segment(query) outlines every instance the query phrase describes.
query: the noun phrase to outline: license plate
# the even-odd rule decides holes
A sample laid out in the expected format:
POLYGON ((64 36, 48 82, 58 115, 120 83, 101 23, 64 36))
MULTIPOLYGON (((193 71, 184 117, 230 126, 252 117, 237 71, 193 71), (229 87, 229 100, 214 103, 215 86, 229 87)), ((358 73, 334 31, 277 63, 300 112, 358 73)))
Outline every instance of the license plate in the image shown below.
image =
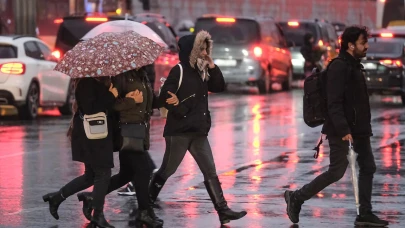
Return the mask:
POLYGON ((214 63, 219 66, 228 67, 233 67, 237 65, 237 61, 233 59, 227 59, 229 60, 221 59, 218 59, 214 60, 214 63))
POLYGON ((369 70, 376 70, 377 68, 377 64, 373 63, 363 63, 364 69, 369 70))

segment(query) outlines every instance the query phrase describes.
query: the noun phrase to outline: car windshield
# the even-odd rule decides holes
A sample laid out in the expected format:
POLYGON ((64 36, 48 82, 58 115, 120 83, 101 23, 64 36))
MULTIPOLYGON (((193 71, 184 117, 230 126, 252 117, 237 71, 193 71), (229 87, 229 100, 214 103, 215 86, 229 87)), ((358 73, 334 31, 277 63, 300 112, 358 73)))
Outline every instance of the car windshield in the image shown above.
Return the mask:
POLYGON ((300 23, 302 22, 289 23, 292 25, 288 25, 290 24, 286 22, 281 22, 280 25, 285 35, 287 42, 292 44, 295 46, 302 46, 304 43, 304 38, 305 34, 309 33, 313 35, 316 42, 319 39, 315 24, 313 23, 300 23))
POLYGON ((17 58, 17 48, 11 45, 0 44, 0 59, 13 58, 17 58))
POLYGON ((367 53, 367 54, 374 55, 392 55, 399 56, 401 55, 403 51, 404 45, 403 43, 391 42, 369 42, 369 47, 367 53))
POLYGON ((208 31, 211 35, 214 43, 223 44, 248 44, 260 41, 259 26, 257 22, 253 20, 244 19, 240 19, 226 18, 222 21, 215 18, 203 18, 197 20, 195 27, 196 32, 203 30, 208 31))

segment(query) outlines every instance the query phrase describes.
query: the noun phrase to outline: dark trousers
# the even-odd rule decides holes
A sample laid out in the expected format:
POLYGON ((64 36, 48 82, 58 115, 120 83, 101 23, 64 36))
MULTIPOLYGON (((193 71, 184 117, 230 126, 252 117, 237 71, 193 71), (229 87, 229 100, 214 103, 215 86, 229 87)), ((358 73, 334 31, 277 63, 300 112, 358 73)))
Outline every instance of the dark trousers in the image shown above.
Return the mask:
POLYGON ((172 175, 174 174, 184 157, 187 151, 189 151, 197 163, 204 176, 204 179, 207 180, 217 177, 216 169, 210 145, 206 136, 169 136, 165 138, 166 144, 166 148, 162 164, 160 168, 157 172, 157 175, 166 180, 172 175))
POLYGON ((76 178, 71 181, 63 187, 61 189, 62 196, 66 198, 74 194, 84 190, 94 185, 94 188, 92 193, 93 199, 92 208, 99 210, 103 210, 104 202, 111 176, 111 169, 109 168, 92 167, 90 164, 85 164, 85 171, 83 175, 76 178))
POLYGON ((138 200, 138 206, 140 210, 148 209, 149 205, 148 206, 149 192, 148 187, 151 174, 151 170, 149 165, 150 159, 149 155, 147 151, 143 152, 124 151, 120 151, 119 155, 120 165, 120 169, 119 173, 111 177, 110 185, 108 187, 108 193, 109 193, 125 185, 130 181, 132 181, 136 192, 137 202, 138 200))
MULTIPOLYGON (((347 155, 348 153, 348 147, 349 143, 339 138, 334 137, 328 139, 330 148, 330 164, 328 170, 317 177, 311 182, 298 190, 296 195, 299 200, 305 201, 311 198, 326 187, 335 182, 341 179, 344 175, 348 165, 347 155)), ((373 154, 371 148, 370 140, 369 136, 364 138, 354 138, 354 151, 358 154, 357 161, 359 168, 359 176, 358 180, 359 190, 360 212, 365 213, 372 210, 371 200, 373 181, 373 175, 376 171, 376 167, 373 154)))

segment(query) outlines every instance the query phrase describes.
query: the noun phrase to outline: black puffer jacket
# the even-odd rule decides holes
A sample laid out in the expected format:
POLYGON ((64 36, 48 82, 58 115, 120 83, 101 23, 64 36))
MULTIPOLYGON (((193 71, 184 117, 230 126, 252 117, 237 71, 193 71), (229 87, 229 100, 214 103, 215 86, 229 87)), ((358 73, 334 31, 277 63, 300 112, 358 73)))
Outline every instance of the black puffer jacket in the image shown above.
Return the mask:
POLYGON ((372 136, 371 121, 371 116, 368 91, 360 60, 356 59, 351 55, 345 51, 341 51, 339 57, 346 60, 336 60, 330 65, 327 75, 327 89, 328 111, 328 115, 323 127, 322 132, 329 136, 334 136, 343 137, 350 133, 354 137, 367 137, 372 136))
POLYGON ((172 68, 166 81, 162 89, 159 97, 161 105, 163 105, 169 110, 167 120, 164 131, 164 136, 187 135, 208 135, 211 125, 211 120, 210 113, 208 109, 208 91, 213 92, 220 92, 224 91, 225 87, 224 79, 222 73, 218 67, 207 70, 210 76, 208 80, 203 80, 199 73, 201 73, 196 65, 197 57, 200 51, 201 46, 205 41, 208 45, 207 51, 210 55, 212 47, 212 42, 208 33, 201 32, 196 35, 190 35, 182 37, 179 41, 179 47, 180 49, 179 56, 183 70, 183 77, 181 85, 177 92, 180 75, 180 67, 176 65, 172 68), (166 92, 169 91, 176 94, 180 102, 178 106, 169 105, 164 101, 171 96, 166 92))

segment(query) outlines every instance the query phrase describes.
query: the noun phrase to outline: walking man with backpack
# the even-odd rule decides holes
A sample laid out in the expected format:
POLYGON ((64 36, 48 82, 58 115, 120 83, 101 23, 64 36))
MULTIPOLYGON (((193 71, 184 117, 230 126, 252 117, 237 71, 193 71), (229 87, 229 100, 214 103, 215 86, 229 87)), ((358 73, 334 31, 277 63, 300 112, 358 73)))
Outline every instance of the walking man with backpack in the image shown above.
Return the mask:
POLYGON ((294 223, 298 223, 300 210, 303 203, 311 198, 331 184, 341 179, 344 175, 348 165, 347 155, 348 151, 349 141, 353 142, 354 149, 358 154, 357 162, 360 168, 359 175, 359 181, 360 215, 356 216, 355 225, 361 225, 381 227, 387 226, 388 222, 380 219, 372 213, 372 208, 371 201, 373 182, 373 175, 376 171, 376 167, 373 154, 371 149, 370 138, 372 136, 371 123, 371 116, 369 100, 365 78, 363 74, 363 68, 360 62, 361 58, 365 57, 368 47, 368 33, 367 28, 354 26, 346 28, 342 36, 341 48, 339 57, 331 62, 327 70, 325 87, 327 102, 327 110, 323 127, 322 133, 327 135, 330 149, 330 162, 329 169, 317 177, 310 183, 295 191, 285 191, 284 196, 287 206, 287 213, 290 219, 294 223))

